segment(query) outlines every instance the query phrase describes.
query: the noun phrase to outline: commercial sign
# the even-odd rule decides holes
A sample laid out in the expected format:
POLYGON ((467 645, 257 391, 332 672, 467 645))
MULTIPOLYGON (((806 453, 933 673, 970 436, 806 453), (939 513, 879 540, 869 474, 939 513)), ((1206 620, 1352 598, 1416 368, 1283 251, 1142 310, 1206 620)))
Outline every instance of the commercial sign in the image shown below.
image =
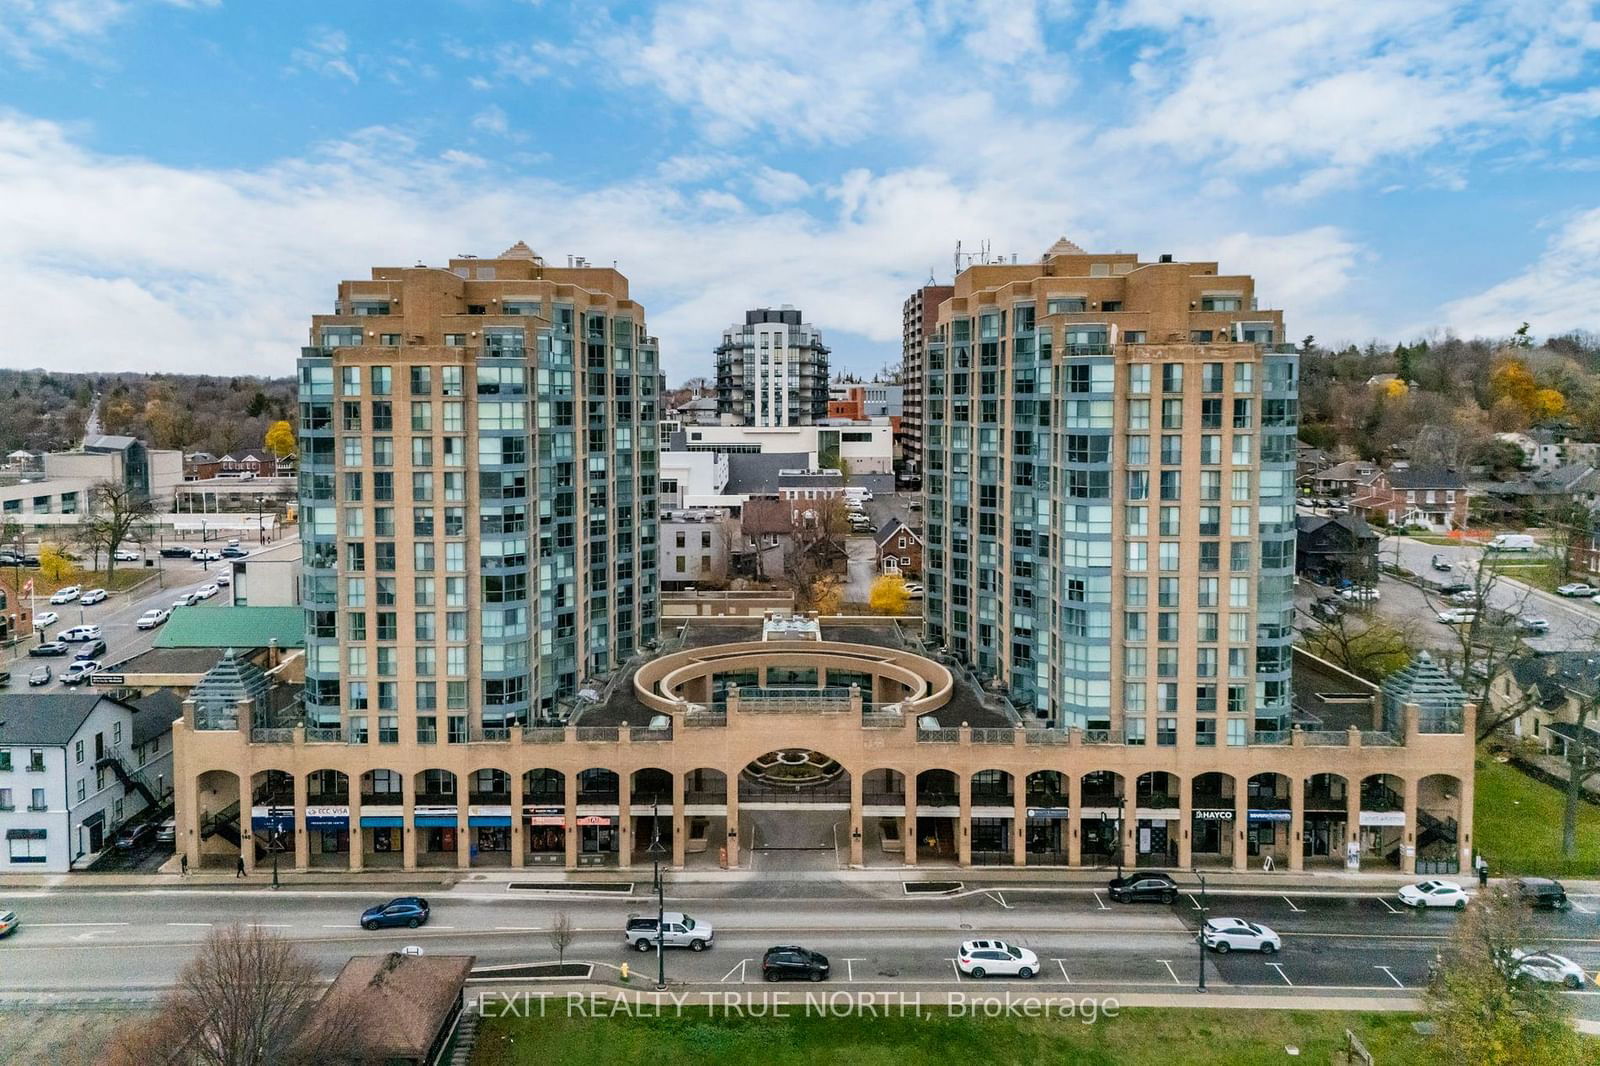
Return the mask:
POLYGON ((417 805, 412 809, 415 816, 441 817, 446 816, 455 817, 459 809, 453 805, 417 805))
POLYGON ((559 827, 565 824, 563 807, 524 805, 523 812, 528 825, 542 827, 559 827))
POLYGON ((475 804, 468 807, 469 816, 497 816, 510 818, 511 810, 510 805, 487 805, 475 804))
POLYGON ((290 806, 274 806, 258 805, 252 807, 251 816, 252 829, 283 832, 293 831, 294 819, 294 809, 290 806))
POLYGON ((577 825, 581 827, 598 827, 609 826, 617 820, 613 817, 591 815, 588 815, 577 818, 577 825))
POLYGON ((125 682, 125 675, 119 674, 97 673, 90 676, 90 684, 94 686, 122 686, 125 682))
POLYGON ((1194 809, 1193 816, 1196 820, 1219 821, 1231 821, 1236 813, 1231 809, 1194 809))
POLYGON ((325 829, 332 830, 348 828, 349 823, 349 807, 341 805, 307 806, 305 814, 307 829, 325 829))
POLYGON ((1359 815, 1359 825, 1364 826, 1387 827, 1397 827, 1404 826, 1406 820, 1404 811, 1370 811, 1362 810, 1359 815))
POLYGON ((1070 811, 1068 807, 1027 807, 1027 817, 1035 819, 1058 819, 1070 817, 1070 811))
POLYGON ((1292 812, 1288 810, 1249 810, 1248 820, 1252 822, 1289 822, 1292 818, 1292 812))

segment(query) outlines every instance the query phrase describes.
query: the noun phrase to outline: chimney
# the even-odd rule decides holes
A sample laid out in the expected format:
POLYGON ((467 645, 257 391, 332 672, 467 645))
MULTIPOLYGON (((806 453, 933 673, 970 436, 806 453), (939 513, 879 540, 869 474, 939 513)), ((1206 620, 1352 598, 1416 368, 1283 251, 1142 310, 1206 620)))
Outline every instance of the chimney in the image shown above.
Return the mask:
POLYGON ((1162 253, 1159 258, 1159 263, 1173 263, 1173 256, 1169 253, 1162 253))

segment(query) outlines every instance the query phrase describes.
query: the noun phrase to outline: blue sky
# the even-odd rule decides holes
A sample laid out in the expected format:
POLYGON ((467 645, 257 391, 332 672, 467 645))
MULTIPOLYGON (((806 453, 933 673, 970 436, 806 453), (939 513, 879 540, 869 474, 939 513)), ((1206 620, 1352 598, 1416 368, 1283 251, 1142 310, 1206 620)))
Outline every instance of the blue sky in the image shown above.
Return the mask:
POLYGON ((439 263, 458 253, 492 254, 521 238, 552 260, 618 261, 646 308, 673 380, 707 372, 719 330, 752 305, 793 302, 824 329, 842 366, 865 373, 898 359, 901 299, 931 273, 947 279, 956 242, 1032 259, 1062 234, 1091 249, 1169 252, 1256 274, 1263 303, 1284 309, 1292 333, 1337 342, 1454 332, 1505 334, 1527 319, 1539 334, 1600 326, 1600 5, 1556 0, 1486 4, 1233 0, 1005 0, 693 0, 656 4, 436 0, 408 3, 211 0, 0 0, 0 366, 289 373, 309 315, 330 305, 336 281, 380 264, 439 263))

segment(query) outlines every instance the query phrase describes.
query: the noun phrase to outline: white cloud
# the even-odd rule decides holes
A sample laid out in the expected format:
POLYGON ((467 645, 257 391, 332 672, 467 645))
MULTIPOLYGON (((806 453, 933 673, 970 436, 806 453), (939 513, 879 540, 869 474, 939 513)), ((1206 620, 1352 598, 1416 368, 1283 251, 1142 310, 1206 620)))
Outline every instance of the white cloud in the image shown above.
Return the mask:
POLYGON ((508 117, 505 111, 497 105, 491 105, 474 116, 471 122, 472 127, 481 132, 498 136, 506 136, 510 130, 508 117))
POLYGON ((219 6, 221 0, 160 0, 154 3, 135 0, 0 0, 0 51, 29 66, 41 62, 45 53, 60 52, 76 55, 88 55, 90 47, 99 45, 114 26, 128 18, 139 8, 165 6, 193 9, 219 6))
POLYGON ((348 53, 349 45, 347 36, 341 31, 325 27, 320 27, 313 30, 305 45, 292 50, 290 58, 292 69, 300 69, 321 75, 346 79, 352 83, 358 83, 360 79, 348 53))
POLYGON ((1600 330, 1600 208, 1593 208, 1567 219, 1551 237, 1539 258, 1520 272, 1479 293, 1443 305, 1433 326, 1442 324, 1462 335, 1508 336, 1524 322, 1529 322, 1536 336, 1558 334, 1575 328, 1600 330))
POLYGON ((811 192, 811 186, 804 178, 791 172, 775 169, 769 166, 761 166, 750 178, 752 189, 757 198, 770 205, 786 204, 807 197, 811 192))

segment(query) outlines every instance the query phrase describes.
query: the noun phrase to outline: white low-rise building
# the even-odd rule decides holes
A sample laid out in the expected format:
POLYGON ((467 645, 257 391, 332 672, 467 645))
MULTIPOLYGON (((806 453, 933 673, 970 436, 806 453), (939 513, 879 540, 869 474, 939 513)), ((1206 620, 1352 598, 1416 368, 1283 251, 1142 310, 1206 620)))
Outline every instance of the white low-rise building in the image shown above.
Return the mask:
POLYGON ((70 693, 0 693, 0 833, 4 838, 4 850, 0 852, 0 872, 66 872, 110 846, 118 827, 150 806, 164 804, 172 789, 171 724, 182 708, 170 694, 158 694, 128 703, 96 691, 70 693))

